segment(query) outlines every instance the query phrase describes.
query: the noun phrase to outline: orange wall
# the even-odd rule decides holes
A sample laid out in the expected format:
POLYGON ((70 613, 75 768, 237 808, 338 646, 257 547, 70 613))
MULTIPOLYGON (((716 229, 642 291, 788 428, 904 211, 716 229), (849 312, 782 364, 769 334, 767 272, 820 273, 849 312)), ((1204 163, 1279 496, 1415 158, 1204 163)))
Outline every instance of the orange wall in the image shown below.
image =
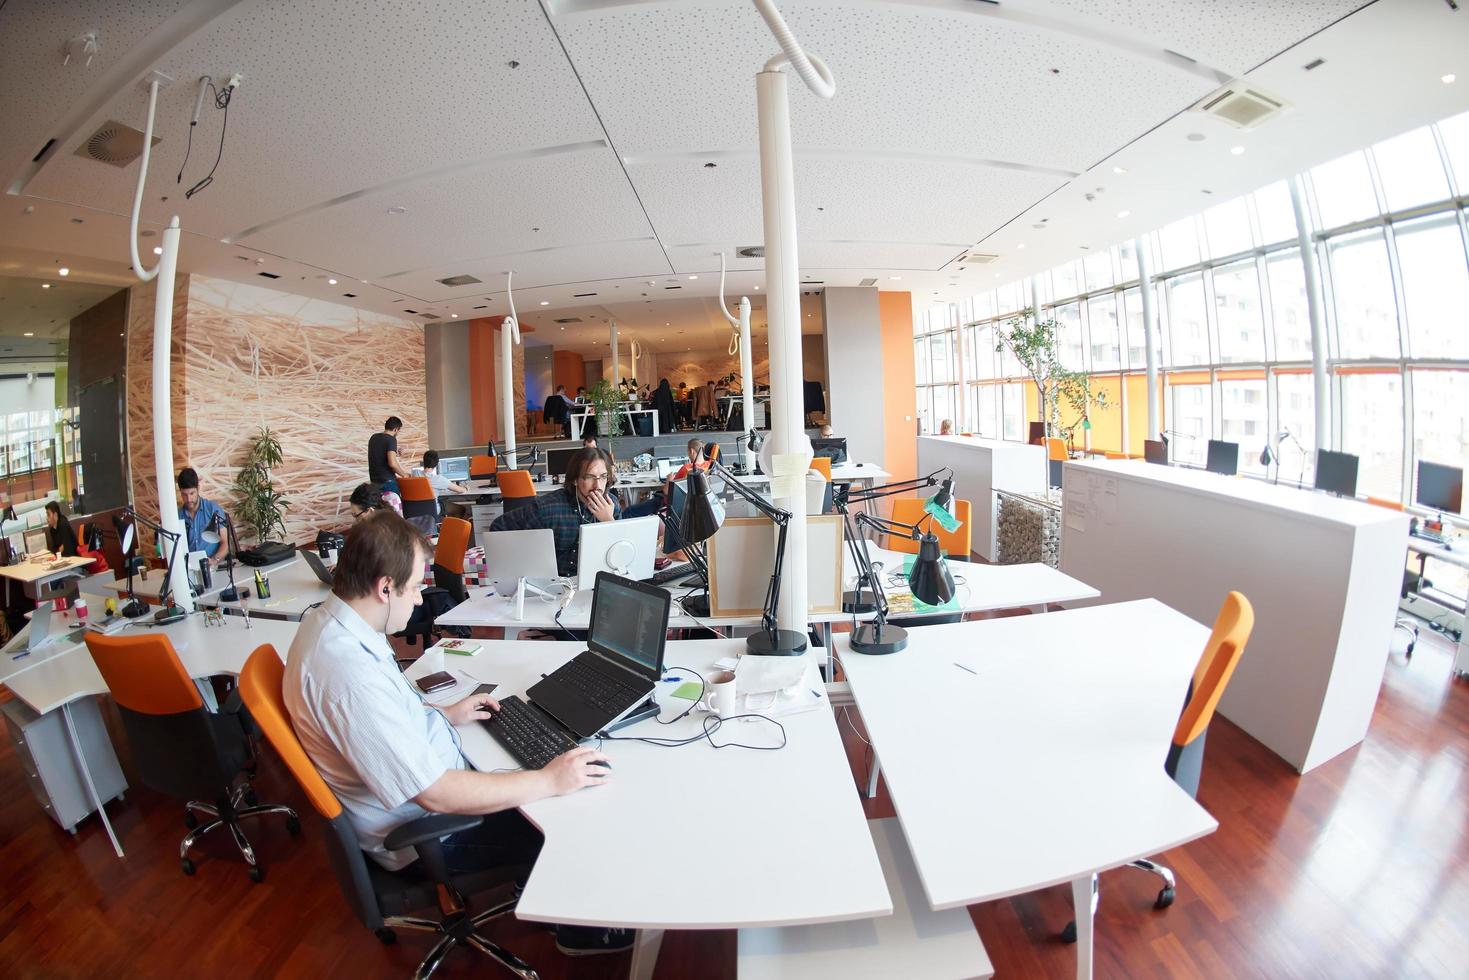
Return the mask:
POLYGON ((568 394, 574 397, 578 388, 586 387, 586 378, 585 361, 581 355, 573 351, 555 350, 553 354, 553 386, 564 385, 568 394))
POLYGON ((916 383, 913 349, 913 309, 911 293, 880 291, 878 295, 881 338, 881 363, 884 416, 885 469, 892 474, 892 480, 912 479, 916 476, 917 454, 914 392, 916 383))
POLYGON ((497 342, 497 330, 504 317, 496 316, 468 321, 470 366, 469 371, 471 421, 474 443, 483 443, 498 436, 497 382, 495 368, 495 349, 497 342))

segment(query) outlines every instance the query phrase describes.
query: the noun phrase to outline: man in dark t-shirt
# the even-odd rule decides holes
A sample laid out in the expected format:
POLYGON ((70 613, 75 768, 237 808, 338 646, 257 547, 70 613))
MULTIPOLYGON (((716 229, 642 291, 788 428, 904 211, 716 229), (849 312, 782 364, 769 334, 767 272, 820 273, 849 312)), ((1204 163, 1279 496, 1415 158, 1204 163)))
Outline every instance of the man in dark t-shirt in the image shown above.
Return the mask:
POLYGON ((399 492, 398 478, 411 475, 400 463, 397 444, 397 436, 402 426, 402 420, 395 415, 386 420, 383 431, 371 436, 368 443, 368 481, 384 491, 399 492))

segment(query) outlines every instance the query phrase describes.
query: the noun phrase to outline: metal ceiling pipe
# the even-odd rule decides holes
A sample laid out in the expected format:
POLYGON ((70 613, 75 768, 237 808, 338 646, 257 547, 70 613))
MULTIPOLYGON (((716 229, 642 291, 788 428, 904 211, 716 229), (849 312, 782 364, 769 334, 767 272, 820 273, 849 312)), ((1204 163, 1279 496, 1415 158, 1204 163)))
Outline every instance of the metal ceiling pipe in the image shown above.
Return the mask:
POLYGON ((500 396, 500 421, 503 452, 499 464, 511 469, 515 468, 516 436, 513 389, 513 346, 519 343, 521 339, 513 297, 513 269, 507 275, 507 296, 511 313, 501 322, 499 344, 500 357, 496 380, 500 396))
POLYGON ((754 406, 754 387, 752 363, 750 322, 751 316, 751 304, 748 296, 741 296, 738 307, 739 313, 737 318, 731 314, 725 300, 725 255, 720 251, 721 271, 719 301, 722 314, 731 325, 739 328, 735 341, 739 349, 741 380, 743 430, 747 433, 755 430, 754 406))

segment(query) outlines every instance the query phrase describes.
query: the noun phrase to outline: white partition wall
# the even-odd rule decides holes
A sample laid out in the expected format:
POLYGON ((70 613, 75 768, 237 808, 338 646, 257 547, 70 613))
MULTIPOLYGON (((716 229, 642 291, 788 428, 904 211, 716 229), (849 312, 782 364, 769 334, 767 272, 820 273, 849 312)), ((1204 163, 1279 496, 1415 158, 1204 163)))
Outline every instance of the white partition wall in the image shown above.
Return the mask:
POLYGON ((1199 621, 1211 625, 1228 591, 1238 590, 1250 600, 1257 616, 1254 632, 1218 707, 1221 713, 1303 773, 1356 745, 1365 737, 1385 669, 1406 556, 1408 517, 1402 513, 1324 494, 1195 470, 1129 461, 1069 462, 1065 466, 1061 570, 1100 589, 1105 603, 1153 596, 1199 621))
POLYGON ((918 438, 918 473, 922 475, 946 466, 954 471, 956 497, 971 501, 972 523, 971 548, 986 561, 994 561, 997 555, 996 532, 997 490, 1007 490, 1019 493, 1036 493, 1045 489, 1046 461, 1044 448, 1013 442, 987 440, 961 436, 924 436, 918 438))

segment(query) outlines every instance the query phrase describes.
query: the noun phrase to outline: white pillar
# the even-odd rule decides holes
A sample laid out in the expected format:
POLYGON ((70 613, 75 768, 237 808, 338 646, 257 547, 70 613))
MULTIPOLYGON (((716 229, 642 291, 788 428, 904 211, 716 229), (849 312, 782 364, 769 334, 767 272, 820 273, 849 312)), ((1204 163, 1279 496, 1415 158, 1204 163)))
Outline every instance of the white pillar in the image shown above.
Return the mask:
MULTIPOLYGON (((769 337, 772 448, 775 455, 790 453, 803 446, 800 291, 793 165, 791 146, 787 75, 768 67, 757 75, 757 110, 759 129, 769 337)), ((775 505, 791 513, 779 600, 778 627, 805 635, 808 616, 806 507, 803 481, 794 495, 774 499, 775 505)))
MULTIPOLYGON (((171 334, 177 261, 181 233, 178 216, 174 216, 162 236, 162 254, 156 278, 152 371, 153 390, 152 396, 154 449, 158 485, 160 525, 172 533, 185 535, 174 492, 174 461, 172 436, 171 373, 171 334)), ((194 608, 185 561, 188 552, 188 541, 182 536, 176 545, 170 582, 174 604, 190 613, 194 608)), ((165 561, 170 557, 167 543, 163 543, 165 561)))
POLYGON ((515 469, 516 434, 513 385, 513 340, 511 328, 503 321, 498 329, 500 354, 497 375, 497 384, 500 394, 500 418, 502 454, 499 466, 515 469))
POLYGON ((1301 177, 1297 175, 1288 182, 1297 229, 1298 245, 1303 268, 1312 345, 1312 369, 1314 396, 1315 446, 1317 450, 1333 448, 1330 379, 1327 366, 1327 341, 1321 289, 1314 245, 1309 218, 1306 209, 1301 177))
POLYGON ((615 319, 610 322, 610 333, 609 344, 612 361, 612 382, 614 386, 620 384, 623 376, 621 373, 619 347, 618 328, 615 319))
POLYGON ((743 429, 746 434, 755 428, 754 402, 754 386, 751 345, 751 304, 749 298, 742 296, 738 308, 740 328, 740 362, 742 395, 743 429))
POLYGON ((1161 431, 1158 376, 1158 354, 1161 347, 1158 321, 1155 315, 1154 285, 1143 240, 1137 237, 1134 241, 1134 249, 1138 260, 1141 300, 1144 328, 1147 399, 1147 432, 1149 438, 1156 439, 1161 431))

